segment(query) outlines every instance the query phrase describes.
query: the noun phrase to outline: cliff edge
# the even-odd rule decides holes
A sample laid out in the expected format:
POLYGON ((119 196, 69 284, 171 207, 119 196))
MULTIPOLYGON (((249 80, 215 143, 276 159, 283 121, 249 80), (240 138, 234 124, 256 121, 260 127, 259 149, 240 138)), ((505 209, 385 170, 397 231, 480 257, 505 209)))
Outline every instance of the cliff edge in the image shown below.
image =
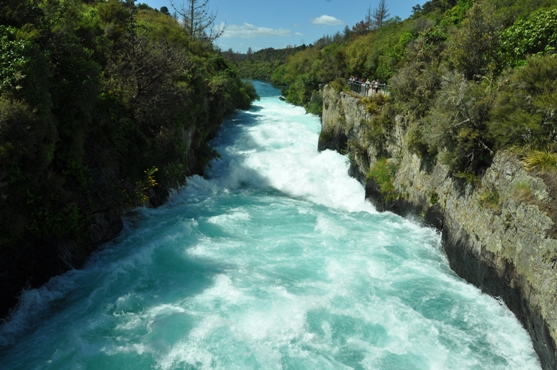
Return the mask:
POLYGON ((557 253, 557 234, 552 210, 555 206, 556 198, 549 179, 526 172, 518 158, 510 153, 500 152, 495 155, 492 165, 479 177, 471 182, 450 176, 448 168, 438 162, 428 163, 409 150, 404 120, 399 117, 387 132, 381 150, 370 140, 371 116, 361 98, 344 92, 339 93, 327 85, 323 89, 322 129, 318 146, 319 150, 329 149, 348 152, 351 164, 350 173, 366 186, 366 195, 379 210, 389 210, 404 216, 415 215, 422 217, 425 223, 442 231, 442 242, 452 268, 456 273, 488 294, 501 299, 518 318, 529 333, 544 369, 557 369, 556 341, 557 337, 557 280, 556 275, 557 253), (388 173, 388 183, 373 176, 373 169, 381 168, 388 173))

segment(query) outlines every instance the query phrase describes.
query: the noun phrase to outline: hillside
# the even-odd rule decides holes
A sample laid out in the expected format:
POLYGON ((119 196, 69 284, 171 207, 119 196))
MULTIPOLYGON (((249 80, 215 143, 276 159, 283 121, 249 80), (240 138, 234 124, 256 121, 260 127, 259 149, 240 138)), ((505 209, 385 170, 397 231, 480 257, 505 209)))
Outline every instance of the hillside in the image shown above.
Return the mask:
POLYGON ((7 0, 0 5, 0 230, 0 294, 3 298, 0 308, 0 316, 5 316, 14 304, 21 289, 37 287, 54 275, 82 265, 91 252, 116 235, 122 228, 121 215, 139 205, 156 206, 164 202, 170 190, 183 185, 188 175, 202 172, 209 161, 217 155, 207 144, 225 116, 239 109, 247 109, 256 95, 254 87, 241 81, 234 67, 217 53, 209 39, 190 37, 171 15, 128 2, 110 1, 31 1, 7 0))

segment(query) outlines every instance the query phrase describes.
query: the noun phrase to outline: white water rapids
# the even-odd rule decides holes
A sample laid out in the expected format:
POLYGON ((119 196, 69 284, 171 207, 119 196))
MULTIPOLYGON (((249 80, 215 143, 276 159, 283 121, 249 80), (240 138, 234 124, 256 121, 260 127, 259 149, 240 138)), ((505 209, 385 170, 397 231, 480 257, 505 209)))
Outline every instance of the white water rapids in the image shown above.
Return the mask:
POLYGON ((541 368, 527 333, 503 303, 484 294, 455 275, 449 268, 436 232, 390 213, 378 213, 364 198, 364 190, 357 181, 347 176, 347 158, 330 151, 316 152, 320 119, 279 100, 279 91, 263 83, 255 83, 262 98, 249 112, 241 112, 225 123, 213 144, 223 157, 214 163, 207 179, 195 177, 165 205, 157 209, 140 209, 128 221, 124 233, 94 256, 85 268, 54 278, 42 288, 25 292, 19 309, 0 329, 0 369, 383 369, 537 369, 541 368))

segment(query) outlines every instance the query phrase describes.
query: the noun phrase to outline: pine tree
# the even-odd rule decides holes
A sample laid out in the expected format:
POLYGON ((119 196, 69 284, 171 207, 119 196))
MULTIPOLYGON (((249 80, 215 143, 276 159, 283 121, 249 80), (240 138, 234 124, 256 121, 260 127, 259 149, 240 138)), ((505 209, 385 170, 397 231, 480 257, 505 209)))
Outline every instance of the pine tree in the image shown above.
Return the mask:
POLYGON ((188 0, 178 7, 173 1, 171 4, 182 20, 185 29, 190 38, 199 40, 203 39, 212 42, 223 34, 224 28, 220 28, 215 25, 215 22, 217 14, 209 11, 208 6, 209 0, 188 0))
POLYGON ((371 25, 372 29, 378 29, 382 27, 384 23, 388 18, 390 16, 389 9, 386 3, 386 0, 380 0, 379 5, 372 12, 368 15, 371 25))

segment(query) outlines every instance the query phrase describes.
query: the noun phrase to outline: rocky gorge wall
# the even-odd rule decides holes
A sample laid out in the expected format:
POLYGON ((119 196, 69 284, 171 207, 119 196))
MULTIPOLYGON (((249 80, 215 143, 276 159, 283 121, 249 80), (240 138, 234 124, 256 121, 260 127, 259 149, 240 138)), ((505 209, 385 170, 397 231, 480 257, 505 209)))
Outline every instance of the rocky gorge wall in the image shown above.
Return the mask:
MULTIPOLYGON (((110 198, 98 197, 96 205, 97 211, 93 213, 93 217, 88 224, 87 240, 57 239, 44 240, 30 235, 15 245, 8 247, 0 248, 0 306, 0 322, 9 316, 19 302, 22 291, 39 287, 47 282, 53 277, 64 273, 69 270, 82 267, 93 252, 97 251, 106 243, 117 237, 124 227, 123 219, 132 207, 124 207, 119 204, 115 204, 110 198)), ((195 127, 183 128, 181 138, 188 158, 187 165, 189 174, 203 174, 204 169, 200 164, 199 154, 193 146, 195 127)), ((120 169, 116 164, 92 168, 94 179, 93 187, 100 189, 107 189, 110 183, 120 181, 121 177, 120 169)), ((165 203, 170 193, 174 189, 160 186, 155 189, 149 189, 148 199, 142 204, 134 204, 135 207, 143 206, 149 208, 155 208, 165 203)), ((221 123, 217 121, 205 141, 211 139, 216 133, 221 123)), ((175 184, 178 189, 180 184, 175 184)))
POLYGON ((442 243, 452 269, 459 275, 485 292, 504 301, 529 332, 544 369, 557 369, 556 357, 557 321, 557 280, 556 275, 557 253, 556 226, 550 215, 556 201, 554 192, 543 178, 526 172, 517 157, 508 153, 497 153, 490 168, 473 183, 451 177, 446 166, 439 163, 426 163, 409 151, 406 139, 406 128, 402 119, 398 119, 386 135, 386 141, 383 145, 383 159, 392 171, 392 190, 387 196, 378 183, 369 177, 370 169, 379 161, 378 150, 369 140, 371 114, 367 113, 361 98, 344 92, 338 93, 328 86, 322 89, 323 99, 322 131, 319 139, 318 150, 330 149, 348 153, 351 162, 350 173, 366 186, 366 195, 379 210, 389 210, 404 216, 414 215, 422 218, 426 224, 438 228, 442 233, 442 243))

